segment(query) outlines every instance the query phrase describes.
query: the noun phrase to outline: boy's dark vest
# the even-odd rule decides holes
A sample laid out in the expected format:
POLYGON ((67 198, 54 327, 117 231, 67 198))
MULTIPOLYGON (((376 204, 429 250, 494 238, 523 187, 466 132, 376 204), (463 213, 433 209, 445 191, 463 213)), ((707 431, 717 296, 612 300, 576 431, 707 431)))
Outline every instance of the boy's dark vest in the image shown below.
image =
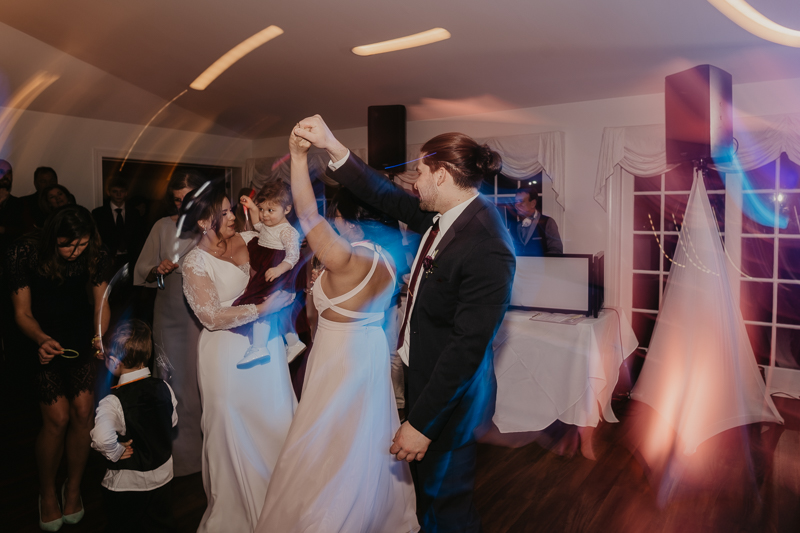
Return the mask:
POLYGON ((173 406, 169 388, 163 380, 151 377, 129 382, 111 391, 120 401, 124 415, 126 434, 119 436, 119 442, 125 442, 132 439, 133 455, 126 459, 121 459, 115 463, 108 461, 108 468, 114 470, 152 471, 164 464, 171 457, 172 441, 172 418, 173 406))

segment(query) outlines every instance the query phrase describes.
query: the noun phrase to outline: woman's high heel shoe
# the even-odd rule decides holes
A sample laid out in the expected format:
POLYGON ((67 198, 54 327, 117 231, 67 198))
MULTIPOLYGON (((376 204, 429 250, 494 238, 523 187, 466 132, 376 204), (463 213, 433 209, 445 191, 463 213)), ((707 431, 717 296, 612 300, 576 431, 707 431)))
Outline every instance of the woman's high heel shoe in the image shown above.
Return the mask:
POLYGON ((42 517, 41 508, 41 495, 39 495, 38 505, 39 515, 39 526, 42 531, 54 532, 60 530, 63 524, 63 516, 51 521, 47 522, 43 522, 41 518, 42 517))
MULTIPOLYGON (((63 522, 67 524, 73 525, 79 523, 82 519, 85 513, 85 509, 82 501, 82 497, 79 495, 81 506, 80 511, 68 515, 66 514, 63 515, 63 522)), ((66 479, 62 487, 62 503, 64 510, 66 507, 65 492, 66 486, 66 479)))

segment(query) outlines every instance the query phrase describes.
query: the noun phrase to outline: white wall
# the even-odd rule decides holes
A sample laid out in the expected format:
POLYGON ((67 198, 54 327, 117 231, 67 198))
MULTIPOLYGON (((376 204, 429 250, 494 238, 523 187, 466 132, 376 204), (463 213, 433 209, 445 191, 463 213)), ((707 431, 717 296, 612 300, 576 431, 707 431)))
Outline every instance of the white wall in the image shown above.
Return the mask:
MULTIPOLYGON (((0 156, 11 163, 14 171, 14 182, 12 192, 16 197, 34 193, 33 172, 37 166, 51 166, 58 174, 60 183, 66 186, 76 197, 78 203, 91 209, 101 204, 97 163, 102 156, 124 157, 144 127, 138 125, 121 123, 20 110, 17 122, 11 125, 10 133, 0 156)), ((143 132, 131 154, 131 158, 170 162, 181 162, 243 167, 247 158, 251 156, 252 140, 151 127, 143 132)))
MULTIPOLYGON (((565 253, 593 253, 606 248, 607 230, 607 213, 594 201, 593 194, 603 127, 657 124, 664 124, 664 94, 649 95, 600 100, 492 113, 467 117, 408 122, 407 138, 408 144, 421 143, 437 134, 449 131, 460 131, 477 138, 554 131, 565 131, 566 151, 565 227, 560 228, 565 240, 565 253)), ((757 116, 800 112, 800 79, 734 85, 735 117, 752 115, 757 116)), ((266 157, 287 153, 287 138, 257 140, 253 142, 253 157, 266 157)), ((345 145, 354 148, 366 148, 367 140, 366 127, 334 132, 345 145)))

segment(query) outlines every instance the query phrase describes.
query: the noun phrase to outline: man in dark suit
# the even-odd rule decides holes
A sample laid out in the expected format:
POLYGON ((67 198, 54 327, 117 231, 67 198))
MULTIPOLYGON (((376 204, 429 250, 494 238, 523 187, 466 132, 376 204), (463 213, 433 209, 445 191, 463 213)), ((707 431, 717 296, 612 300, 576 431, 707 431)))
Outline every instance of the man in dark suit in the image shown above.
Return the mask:
POLYGON ((539 194, 533 189, 522 189, 515 194, 514 209, 520 220, 516 221, 510 221, 509 228, 517 256, 543 256, 547 254, 563 254, 563 246, 555 220, 543 214, 537 209, 539 202, 539 194))
POLYGON ((49 186, 58 184, 58 178, 55 170, 50 167, 38 167, 34 172, 34 181, 35 193, 20 198, 26 211, 26 216, 39 228, 43 227, 47 215, 40 209, 39 196, 42 191, 49 186))
POLYGON ((97 225, 102 242, 108 249, 117 269, 129 261, 131 269, 132 268, 143 246, 145 237, 145 222, 138 210, 127 202, 129 190, 128 184, 124 179, 117 177, 112 177, 107 184, 108 203, 93 210, 92 215, 97 225))
POLYGON ((407 310, 400 336, 400 354, 408 365, 407 421, 399 428, 390 450, 400 460, 410 461, 417 497, 417 513, 424 532, 474 532, 482 530, 472 499, 476 461, 477 440, 488 427, 495 408, 496 389, 491 342, 508 307, 516 261, 511 242, 496 207, 477 192, 482 180, 500 170, 500 156, 461 133, 438 135, 423 146, 416 189, 421 197, 412 196, 388 181, 354 155, 336 139, 318 115, 301 121, 293 132, 329 153, 334 171, 328 174, 368 203, 407 224, 410 229, 424 235, 412 269, 407 310))

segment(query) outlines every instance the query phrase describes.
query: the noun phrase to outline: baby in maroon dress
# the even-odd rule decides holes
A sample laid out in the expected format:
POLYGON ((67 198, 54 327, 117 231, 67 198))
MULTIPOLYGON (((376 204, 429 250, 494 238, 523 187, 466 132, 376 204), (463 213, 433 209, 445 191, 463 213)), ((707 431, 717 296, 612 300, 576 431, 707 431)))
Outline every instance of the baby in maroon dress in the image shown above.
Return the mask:
MULTIPOLYGON (((240 200, 243 207, 249 211, 251 221, 258 221, 254 227, 259 233, 258 239, 251 239, 247 245, 250 258, 251 278, 243 294, 232 305, 258 304, 269 294, 284 289, 293 291, 294 281, 291 272, 300 258, 300 240, 298 231, 286 220, 286 215, 292 210, 292 201, 290 187, 280 180, 264 186, 253 200, 243 195, 240 200)), ((269 318, 259 318, 253 325, 253 342, 237 365, 241 367, 270 356, 267 346, 270 332, 269 318)), ((291 325, 290 320, 286 320, 284 336, 287 347, 287 358, 292 359, 305 349, 305 344, 300 342, 291 325)))

